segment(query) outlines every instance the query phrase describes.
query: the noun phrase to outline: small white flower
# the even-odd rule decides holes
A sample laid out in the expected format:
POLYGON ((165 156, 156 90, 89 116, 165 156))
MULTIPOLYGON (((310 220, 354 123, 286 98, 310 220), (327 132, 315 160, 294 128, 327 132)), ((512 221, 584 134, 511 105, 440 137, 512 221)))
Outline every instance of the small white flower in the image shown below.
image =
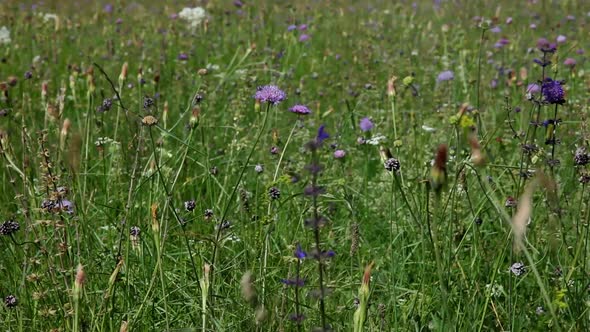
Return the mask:
POLYGON ((436 131, 436 129, 432 127, 430 127, 426 125, 422 125, 422 127, 421 128, 427 132, 432 132, 436 131))
POLYGON ((56 14, 50 13, 40 13, 37 15, 41 16, 44 22, 48 22, 51 20, 56 21, 58 20, 58 16, 56 14))
POLYGON ((376 134, 376 135, 365 141, 365 144, 374 145, 378 145, 382 142, 386 140, 386 138, 384 135, 380 134, 376 134))
POLYGON ((195 28, 199 26, 206 16, 205 10, 201 7, 190 8, 186 7, 182 9, 182 10, 178 15, 181 19, 185 20, 190 24, 191 28, 195 29, 195 28))
POLYGON ((10 44, 11 42, 10 34, 10 30, 6 27, 4 26, 0 28, 0 44, 10 44))
POLYGON ((261 173, 265 170, 264 169, 263 165, 259 164, 258 164, 256 165, 255 165, 254 169, 256 173, 261 173))
POLYGON ((206 68, 208 69, 206 70, 213 71, 218 71, 220 68, 220 66, 216 64, 209 64, 211 63, 207 64, 206 68))

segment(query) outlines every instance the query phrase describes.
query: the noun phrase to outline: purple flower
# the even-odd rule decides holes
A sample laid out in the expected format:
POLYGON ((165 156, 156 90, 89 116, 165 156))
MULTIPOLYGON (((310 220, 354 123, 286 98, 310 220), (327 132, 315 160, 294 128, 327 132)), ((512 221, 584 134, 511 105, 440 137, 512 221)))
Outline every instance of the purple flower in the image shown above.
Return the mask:
POLYGON ((510 42, 509 40, 505 38, 501 38, 495 45, 496 48, 500 48, 509 44, 510 42))
POLYGON ((360 124, 359 125, 361 130, 364 132, 370 131, 374 126, 372 122, 368 117, 365 117, 360 120, 360 124))
POLYGON ((508 25, 512 23, 513 20, 512 17, 508 17, 506 20, 506 24, 508 24, 508 25))
POLYGON ((304 251, 302 249, 300 244, 297 244, 295 252, 294 251, 294 256, 300 260, 301 260, 307 257, 307 253, 304 251))
POLYGON ((305 42, 309 40, 310 38, 311 37, 307 34, 303 34, 299 37, 299 41, 301 42, 305 42))
POLYGON ((501 32, 501 28, 498 26, 496 26, 492 28, 491 27, 490 32, 495 33, 499 33, 501 32))
POLYGON ((290 32, 295 30, 296 28, 297 30, 297 26, 295 25, 290 25, 286 28, 288 29, 286 30, 290 32))
POLYGON ((122 18, 117 18, 116 22, 114 22, 118 25, 122 24, 123 22, 122 18))
POLYGON ((545 38, 539 38, 536 45, 538 49, 542 50, 543 49, 549 48, 550 44, 550 42, 545 38))
POLYGON ((4 235, 6 236, 10 235, 14 233, 20 229, 20 226, 18 222, 12 220, 8 220, 0 224, 0 235, 4 235))
POLYGON ((311 112, 307 106, 299 104, 298 104, 288 109, 292 112, 301 115, 306 115, 311 113, 311 112))
POLYGON ((566 42, 567 40, 566 36, 562 35, 559 35, 556 39, 557 43, 562 44, 566 42))
POLYGON ((178 58, 178 60, 184 61, 188 60, 188 54, 184 53, 180 53, 177 58, 178 58))
POLYGON ((441 72, 437 77, 437 83, 443 82, 445 81, 449 81, 454 79, 454 74, 452 71, 448 70, 441 72))
POLYGON ((542 92, 544 96, 544 100, 548 103, 553 104, 562 104, 566 102, 564 98, 565 94, 562 86, 560 82, 553 80, 550 78, 546 78, 542 86, 542 92))
POLYGON ((494 89, 495 88, 496 88, 498 84, 498 80, 496 79, 492 79, 490 82, 490 88, 494 89))
POLYGON ((242 1, 238 0, 236 0, 233 2, 234 6, 235 6, 239 8, 240 8, 244 5, 242 1))
POLYGON ((577 61, 573 58, 566 58, 563 63, 565 66, 570 67, 574 67, 577 63, 577 61))
POLYGON ((334 155, 334 158, 338 159, 342 159, 346 156, 346 152, 343 150, 336 150, 333 155, 334 155))
POLYGON ((113 11, 113 5, 111 4, 107 4, 103 7, 103 11, 106 13, 110 13, 109 14, 113 11))
POLYGON ((302 287, 304 286, 305 280, 303 279, 281 279, 281 282, 286 285, 289 286, 293 286, 302 287))
POLYGON ((299 25, 298 29, 299 31, 303 31, 307 30, 307 26, 306 24, 303 24, 299 25))
POLYGON ((281 90, 275 85, 266 85, 264 86, 258 87, 256 92, 254 96, 255 99, 261 102, 268 102, 269 104, 276 105, 287 98, 285 92, 281 90))
POLYGON ((173 20, 176 20, 178 18, 178 14, 177 13, 173 13, 169 15, 169 18, 173 20))
POLYGON ((531 23, 529 27, 531 28, 529 29, 533 29, 533 30, 537 28, 537 25, 535 23, 531 23))
POLYGON ((532 83, 528 85, 526 91, 527 93, 534 94, 539 93, 541 91, 541 87, 537 84, 536 83, 532 83))
POLYGON ((321 125, 318 130, 318 132, 316 137, 316 141, 319 145, 320 144, 325 140, 329 138, 330 136, 325 130, 325 125, 321 125))
POLYGON ((400 163, 397 159, 392 157, 392 158, 387 159, 384 163, 384 167, 387 171, 392 172, 396 171, 395 172, 399 171, 401 167, 400 163))

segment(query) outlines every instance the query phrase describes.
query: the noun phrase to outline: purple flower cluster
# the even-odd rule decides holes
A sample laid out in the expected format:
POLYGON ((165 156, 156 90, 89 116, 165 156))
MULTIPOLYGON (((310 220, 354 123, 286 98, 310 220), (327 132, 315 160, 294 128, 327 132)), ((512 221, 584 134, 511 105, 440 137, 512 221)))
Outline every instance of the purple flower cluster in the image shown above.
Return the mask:
POLYGON ((288 109, 292 112, 301 115, 306 115, 311 113, 311 111, 307 106, 299 104, 298 104, 288 109))
POLYGON ((449 81, 454 79, 454 74, 452 71, 448 70, 441 72, 437 77, 437 83, 440 83, 445 81, 449 81))
POLYGON ((70 201, 66 199, 60 199, 56 200, 44 200, 41 205, 41 208, 46 211, 50 213, 54 213, 65 212, 71 215, 72 214, 74 213, 74 204, 70 201))
POLYGON ((374 125, 371 120, 367 117, 364 117, 364 118, 360 120, 360 124, 359 125, 360 129, 364 132, 370 131, 374 126, 374 125))
POLYGON ((268 102, 269 104, 276 105, 287 98, 286 93, 274 85, 267 85, 258 87, 256 92, 254 96, 255 99, 261 102, 268 102))
POLYGON ((0 235, 4 235, 6 236, 10 235, 14 233, 20 229, 20 226, 18 222, 12 220, 8 220, 0 224, 0 235))
POLYGON ((553 80, 550 78, 546 78, 542 86, 542 92, 544 97, 544 101, 550 104, 561 104, 565 103, 565 93, 562 86, 561 82, 553 80))

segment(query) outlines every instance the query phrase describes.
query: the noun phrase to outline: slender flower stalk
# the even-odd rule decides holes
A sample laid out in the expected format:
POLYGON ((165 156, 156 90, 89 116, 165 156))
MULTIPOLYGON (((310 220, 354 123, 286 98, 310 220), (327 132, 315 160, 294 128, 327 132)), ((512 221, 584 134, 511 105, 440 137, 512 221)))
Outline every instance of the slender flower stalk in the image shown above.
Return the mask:
MULTIPOLYGON (((275 86, 271 85, 266 85, 268 86, 259 87, 253 98, 258 102, 266 102, 267 105, 261 127, 251 148, 231 193, 223 210, 221 217, 220 222, 224 221, 235 196, 240 183, 249 164, 255 150, 266 127, 271 106, 277 104, 286 99, 286 94, 275 86)), ((212 258, 211 261, 211 267, 214 271, 219 248, 221 234, 223 227, 218 227, 215 238, 212 258)), ((262 306, 264 306, 264 287, 263 285, 262 294, 262 306)), ((214 285, 214 280, 215 274, 213 273, 211 277, 211 285, 214 285)))
POLYGON ((328 329, 325 305, 326 290, 324 284, 324 260, 329 257, 333 256, 333 251, 322 251, 321 246, 320 231, 325 222, 324 218, 320 215, 318 198, 325 190, 318 185, 318 180, 322 167, 319 163, 319 158, 318 151, 321 147, 323 142, 331 136, 325 131, 325 126, 321 125, 315 139, 307 144, 307 148, 311 151, 311 163, 306 167, 311 175, 311 183, 305 190, 305 194, 311 197, 312 203, 312 215, 311 219, 307 221, 307 226, 313 229, 313 238, 315 245, 315 250, 314 257, 318 263, 319 306, 321 325, 321 330, 325 331, 328 329))

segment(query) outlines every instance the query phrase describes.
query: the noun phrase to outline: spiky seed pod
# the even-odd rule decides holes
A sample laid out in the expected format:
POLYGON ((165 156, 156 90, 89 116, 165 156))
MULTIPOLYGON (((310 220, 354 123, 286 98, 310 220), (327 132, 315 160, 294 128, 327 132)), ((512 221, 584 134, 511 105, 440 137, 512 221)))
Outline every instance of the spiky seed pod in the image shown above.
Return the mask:
POLYGON ((154 116, 148 115, 142 119, 142 125, 150 127, 155 125, 159 122, 158 121, 154 116))

